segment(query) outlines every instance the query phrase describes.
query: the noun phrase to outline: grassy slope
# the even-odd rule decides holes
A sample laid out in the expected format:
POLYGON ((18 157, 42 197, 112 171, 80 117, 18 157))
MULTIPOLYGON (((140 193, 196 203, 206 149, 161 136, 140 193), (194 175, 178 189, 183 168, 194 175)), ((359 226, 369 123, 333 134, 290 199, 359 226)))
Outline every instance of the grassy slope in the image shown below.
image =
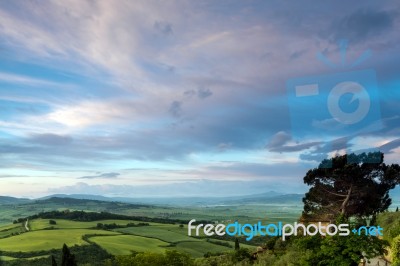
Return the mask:
MULTIPOLYGON (((171 248, 186 252, 190 254, 195 257, 202 257, 204 253, 209 252, 220 252, 231 251, 232 248, 227 247, 208 242, 204 239, 198 239, 187 236, 187 228, 181 228, 176 225, 169 225, 163 224, 153 226, 139 227, 116 229, 117 231, 136 235, 143 236, 151 237, 165 241, 171 243, 173 247, 169 247, 171 248)), ((255 246, 241 244, 241 247, 247 248, 251 250, 255 250, 255 246)), ((230 241, 223 241, 219 240, 220 242, 229 243, 234 248, 234 242, 230 241)), ((219 241, 217 240, 210 240, 213 241, 219 241)))
POLYGON ((93 221, 89 222, 73 221, 61 219, 51 219, 55 221, 56 221, 56 225, 50 225, 49 223, 49 219, 36 219, 34 220, 29 222, 29 223, 31 230, 39 230, 53 226, 51 227, 62 229, 78 229, 91 228, 96 227, 97 223, 110 224, 125 225, 130 222, 135 223, 140 223, 136 221, 122 220, 109 220, 93 221))
POLYGON ((383 232, 384 238, 390 241, 395 237, 399 235, 400 235, 400 211, 398 212, 387 212, 379 214, 377 218, 377 224, 383 228, 383 232))
MULTIPOLYGON (((383 228, 383 238, 389 241, 392 246, 392 241, 395 237, 400 235, 400 212, 386 212, 378 215, 377 220, 377 224, 383 228)), ((388 257, 390 261, 392 258, 392 253, 390 249, 389 251, 388 257)))
POLYGON ((263 204, 254 204, 242 205, 238 204, 226 206, 200 206, 182 207, 160 206, 153 206, 135 205, 122 203, 95 201, 88 201, 84 200, 76 201, 57 199, 58 200, 34 201, 29 203, 16 205, 0 205, 0 225, 11 223, 13 220, 46 211, 60 210, 59 211, 68 209, 70 210, 101 211, 134 216, 140 216, 166 218, 186 220, 196 219, 197 220, 207 220, 225 222, 239 220, 243 223, 261 220, 268 222, 275 222, 279 220, 286 222, 295 222, 301 214, 302 204, 268 204, 268 201, 263 204))
POLYGON ((135 251, 142 252, 146 251, 159 252, 163 252, 165 248, 169 245, 169 243, 156 239, 144 237, 129 235, 119 235, 115 236, 100 236, 92 237, 89 239, 99 245, 105 249, 110 253, 114 255, 127 255, 131 254, 131 251, 135 251))
POLYGON ((181 232, 176 232, 171 229, 171 227, 175 227, 179 229, 177 225, 165 226, 158 226, 154 225, 156 226, 134 227, 118 229, 116 231, 135 235, 142 236, 150 237, 159 239, 163 241, 171 242, 194 241, 201 241, 188 236, 187 235, 187 230, 180 228, 181 232))
POLYGON ((57 230, 44 230, 32 231, 21 234, 16 236, 0 239, 0 250, 6 251, 19 252, 17 251, 26 252, 45 250, 49 250, 55 248, 62 247, 63 243, 67 244, 68 246, 79 245, 84 245, 88 243, 82 239, 82 236, 88 234, 118 234, 115 232, 101 230, 79 229, 59 229, 57 230))
POLYGON ((204 253, 209 252, 215 253, 216 252, 222 252, 231 251, 234 249, 214 244, 204 241, 200 241, 202 242, 181 242, 176 245, 176 249, 180 251, 189 253, 190 254, 194 257, 203 257, 204 253))
MULTIPOLYGON (((0 256, 0 258, 2 261, 6 261, 17 260, 21 258, 16 258, 8 256, 0 256)), ((29 260, 44 258, 48 258, 50 256, 46 255, 42 255, 44 256, 38 256, 27 258, 29 260)))
MULTIPOLYGON (((117 255, 130 254, 132 250, 139 251, 145 251, 162 252, 166 249, 175 249, 187 252, 196 257, 201 257, 206 252, 220 252, 233 250, 231 248, 208 242, 204 239, 198 239, 187 236, 187 228, 181 228, 177 225, 167 224, 152 223, 148 226, 121 228, 110 231, 91 229, 99 223, 108 224, 117 223, 115 224, 125 225, 129 222, 137 223, 137 221, 115 220, 106 220, 90 222, 82 222, 59 219, 54 219, 57 225, 50 225, 48 219, 36 219, 29 222, 30 231, 22 234, 0 239, 0 250, 16 252, 17 251, 26 252, 44 250, 49 250, 56 247, 61 247, 64 242, 69 246, 76 245, 84 245, 88 243, 81 238, 85 235, 92 234, 98 234, 102 236, 92 236, 89 240, 98 244, 112 254, 117 255), (54 230, 43 230, 50 227, 54 227, 54 230)), ((9 230, 23 229, 21 224, 14 224, 0 227, 5 232, 11 232, 9 230)), ((254 246, 241 245, 253 250, 254 246)), ((234 242, 228 242, 233 246, 234 242)))

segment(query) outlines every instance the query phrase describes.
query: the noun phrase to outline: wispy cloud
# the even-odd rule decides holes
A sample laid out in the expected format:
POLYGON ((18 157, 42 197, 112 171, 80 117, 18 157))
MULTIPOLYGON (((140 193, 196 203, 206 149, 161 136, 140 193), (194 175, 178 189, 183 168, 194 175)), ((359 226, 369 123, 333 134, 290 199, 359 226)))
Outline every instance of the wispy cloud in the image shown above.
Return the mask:
POLYGON ((113 172, 108 172, 110 173, 105 173, 94 175, 88 176, 84 176, 78 178, 80 179, 112 179, 119 178, 117 177, 121 174, 113 172))
MULTIPOLYGON (((141 2, 79 1, 57 2, 43 0, 40 5, 35 2, 0 2, 0 41, 1 45, 0 88, 0 150, 4 156, 0 165, 11 176, 20 171, 22 176, 43 176, 31 169, 53 171, 56 178, 43 179, 44 186, 54 185, 59 179, 61 184, 72 179, 69 171, 76 171, 90 183, 91 188, 101 190, 101 185, 108 177, 123 182, 142 178, 140 174, 126 173, 120 170, 147 164, 147 170, 145 175, 154 180, 199 179, 203 175, 213 179, 245 178, 255 181, 265 175, 268 180, 280 180, 267 172, 287 168, 277 162, 299 163, 309 166, 332 152, 332 148, 361 150, 368 144, 390 153, 391 161, 399 157, 397 140, 400 133, 398 117, 398 73, 400 58, 397 44, 400 40, 399 3, 394 1, 358 4, 341 1, 316 2, 309 0, 294 2, 290 5, 277 1, 239 2, 233 5, 220 2, 145 1, 141 2), (303 137, 293 136, 285 81, 292 78, 313 75, 329 74, 333 71, 314 58, 317 52, 322 52, 337 63, 342 59, 335 41, 343 38, 349 39, 348 58, 355 58, 368 48, 375 53, 362 67, 375 69, 383 96, 380 100, 383 127, 380 131, 356 136, 350 132, 345 136, 319 136, 317 131, 303 137), (361 138, 372 136, 377 139, 372 143, 362 143, 361 138), (264 169, 258 162, 268 162, 264 169)), ((329 117, 311 124, 321 130, 341 126, 329 117)), ((304 168, 289 167, 288 176, 300 176, 304 168)))

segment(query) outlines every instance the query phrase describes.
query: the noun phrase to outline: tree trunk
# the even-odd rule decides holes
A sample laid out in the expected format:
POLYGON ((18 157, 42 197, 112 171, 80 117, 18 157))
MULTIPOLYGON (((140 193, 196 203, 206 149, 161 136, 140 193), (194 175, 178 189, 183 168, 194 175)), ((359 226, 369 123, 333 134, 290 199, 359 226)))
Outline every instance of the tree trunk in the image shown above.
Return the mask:
POLYGON ((352 190, 352 185, 351 185, 349 190, 344 201, 343 202, 341 206, 341 214, 344 216, 346 216, 346 211, 347 211, 346 209, 351 196, 352 190))

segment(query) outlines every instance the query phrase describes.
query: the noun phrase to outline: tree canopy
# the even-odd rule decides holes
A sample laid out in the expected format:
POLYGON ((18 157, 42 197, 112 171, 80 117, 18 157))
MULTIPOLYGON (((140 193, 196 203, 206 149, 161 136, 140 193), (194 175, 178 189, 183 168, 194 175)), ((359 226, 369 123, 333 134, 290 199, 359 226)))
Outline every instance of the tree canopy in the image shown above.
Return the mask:
POLYGON ((384 211, 390 206, 391 202, 388 192, 400 183, 400 166, 397 164, 386 165, 384 162, 384 154, 380 152, 364 153, 358 155, 354 154, 336 156, 330 159, 326 159, 321 162, 318 168, 309 170, 304 178, 304 183, 311 186, 303 199, 304 204, 303 219, 308 220, 328 220, 332 221, 341 216, 346 218, 372 216, 384 211))

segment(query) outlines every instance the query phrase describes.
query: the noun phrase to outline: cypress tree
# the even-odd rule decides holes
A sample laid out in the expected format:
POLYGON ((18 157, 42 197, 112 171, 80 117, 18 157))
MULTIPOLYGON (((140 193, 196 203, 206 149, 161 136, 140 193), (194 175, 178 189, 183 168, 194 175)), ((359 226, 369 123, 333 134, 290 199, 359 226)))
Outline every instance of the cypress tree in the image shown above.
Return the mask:
POLYGON ((238 238, 235 238, 235 250, 239 250, 240 248, 240 246, 238 238))
POLYGON ((53 255, 51 257, 52 262, 52 266, 57 266, 57 263, 53 255))
POLYGON ((64 243, 62 251, 62 261, 61 266, 77 266, 75 258, 76 257, 72 254, 71 254, 66 244, 64 243))

